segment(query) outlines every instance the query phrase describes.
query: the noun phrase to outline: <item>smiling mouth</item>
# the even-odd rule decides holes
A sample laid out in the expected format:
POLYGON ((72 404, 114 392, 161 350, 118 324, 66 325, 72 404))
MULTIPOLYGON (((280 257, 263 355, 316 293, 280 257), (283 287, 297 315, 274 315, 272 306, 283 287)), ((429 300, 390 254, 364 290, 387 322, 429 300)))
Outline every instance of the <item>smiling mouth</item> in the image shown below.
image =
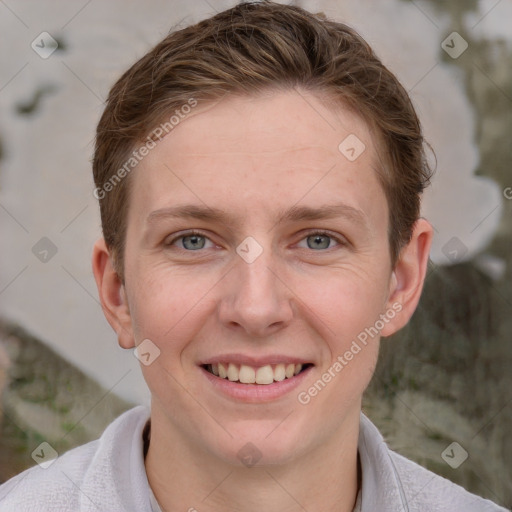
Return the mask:
POLYGON ((303 364, 283 363, 254 367, 242 364, 242 365, 231 363, 219 363, 215 364, 206 364, 201 366, 208 372, 222 379, 244 384, 251 384, 266 385, 290 379, 303 372, 313 365, 311 363, 303 364))

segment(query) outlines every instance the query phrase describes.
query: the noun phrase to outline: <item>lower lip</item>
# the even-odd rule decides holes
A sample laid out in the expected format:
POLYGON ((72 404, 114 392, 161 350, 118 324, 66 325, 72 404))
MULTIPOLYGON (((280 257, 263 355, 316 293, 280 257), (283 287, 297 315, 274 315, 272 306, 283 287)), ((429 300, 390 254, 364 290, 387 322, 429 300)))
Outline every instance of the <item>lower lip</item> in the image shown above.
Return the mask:
POLYGON ((231 398, 241 401, 251 403, 258 403, 276 400, 288 394, 300 385, 309 373, 313 366, 311 366, 292 378, 266 385, 252 384, 245 384, 237 382, 232 382, 227 379, 218 377, 209 372, 204 367, 199 367, 202 372, 214 387, 217 390, 231 398))

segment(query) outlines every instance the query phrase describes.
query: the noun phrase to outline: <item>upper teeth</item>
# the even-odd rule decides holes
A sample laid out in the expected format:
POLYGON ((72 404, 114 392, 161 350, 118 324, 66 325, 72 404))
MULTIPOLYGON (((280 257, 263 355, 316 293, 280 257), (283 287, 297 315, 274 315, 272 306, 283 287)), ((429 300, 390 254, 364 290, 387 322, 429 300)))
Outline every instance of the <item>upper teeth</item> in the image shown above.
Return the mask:
POLYGON ((276 381, 278 382, 298 374, 302 369, 302 364, 287 364, 281 363, 273 366, 267 365, 255 368, 243 364, 239 366, 232 363, 227 364, 220 363, 208 365, 213 374, 222 378, 226 378, 232 381, 238 381, 242 383, 250 384, 254 383, 259 384, 270 384, 276 381))

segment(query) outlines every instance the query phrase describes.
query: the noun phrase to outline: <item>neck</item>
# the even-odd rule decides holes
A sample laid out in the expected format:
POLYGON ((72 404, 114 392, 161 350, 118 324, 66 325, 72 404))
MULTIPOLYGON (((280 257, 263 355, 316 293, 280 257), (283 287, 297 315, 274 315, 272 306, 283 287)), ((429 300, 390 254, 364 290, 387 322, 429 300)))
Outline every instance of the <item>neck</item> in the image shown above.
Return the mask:
POLYGON ((317 510, 343 512, 353 512, 358 490, 358 468, 357 445, 359 430, 359 413, 347 417, 341 429, 327 441, 313 448, 300 457, 291 457, 287 462, 265 466, 243 467, 231 464, 199 449, 178 431, 173 430, 168 421, 154 421, 160 418, 152 412, 151 439, 145 463, 149 483, 163 511, 180 510, 208 512, 225 511, 228 503, 230 508, 253 512, 264 510, 268 512, 302 512, 306 510, 317 510))

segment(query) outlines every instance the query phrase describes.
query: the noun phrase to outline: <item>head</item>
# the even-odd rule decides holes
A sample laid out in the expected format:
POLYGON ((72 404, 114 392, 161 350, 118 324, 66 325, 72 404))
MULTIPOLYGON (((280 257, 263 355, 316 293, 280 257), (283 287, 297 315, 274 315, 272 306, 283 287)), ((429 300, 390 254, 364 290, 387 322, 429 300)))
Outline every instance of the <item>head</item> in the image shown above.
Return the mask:
POLYGON ((379 339, 399 330, 413 314, 421 293, 433 229, 420 216, 420 196, 430 177, 420 124, 405 89, 353 29, 296 7, 265 2, 241 5, 169 35, 121 76, 113 87, 98 126, 93 168, 104 236, 94 247, 93 266, 104 311, 124 348, 132 348, 148 339, 161 355, 142 370, 152 393, 154 416, 203 452, 234 461, 239 447, 251 440, 273 464, 311 449, 358 415, 361 398, 376 365, 379 339), (241 383, 226 393, 217 386, 218 363, 255 369, 304 362, 304 372, 284 381, 293 391, 281 392, 275 384, 263 385, 260 397, 246 394, 241 383), (265 436, 290 411, 294 420, 270 436, 265 436))

